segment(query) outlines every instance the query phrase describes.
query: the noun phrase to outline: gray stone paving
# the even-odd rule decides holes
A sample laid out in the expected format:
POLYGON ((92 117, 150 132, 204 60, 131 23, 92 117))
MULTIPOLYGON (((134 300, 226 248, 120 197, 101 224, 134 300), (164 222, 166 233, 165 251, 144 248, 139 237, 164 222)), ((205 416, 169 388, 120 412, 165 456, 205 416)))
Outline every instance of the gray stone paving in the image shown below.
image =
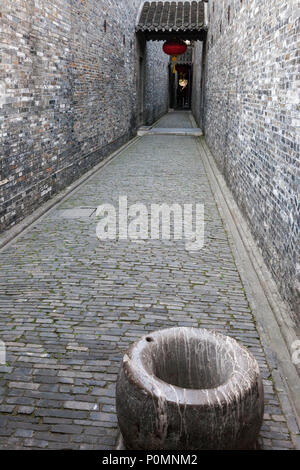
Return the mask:
MULTIPOLYGON (((260 446, 265 449, 293 449, 288 427, 273 385, 272 371, 264 352, 246 296, 194 137, 166 136, 144 136, 42 219, 31 229, 1 253, 0 314, 0 337, 7 345, 7 365, 1 367, 0 430, 1 448, 66 449, 113 449, 118 435, 114 401, 117 372, 123 353, 136 338, 155 329, 174 326, 187 326, 212 328, 238 339, 254 353, 260 365, 265 387, 265 418, 260 437, 260 446), (117 204, 119 195, 128 195, 128 203, 205 203, 205 247, 199 252, 187 252, 183 241, 148 241, 141 243, 118 241, 100 242, 96 237, 96 219, 92 209, 105 202, 117 204)), ((170 113, 159 122, 160 127, 190 127, 188 113, 170 113)))
POLYGON ((188 136, 194 136, 198 137, 203 135, 202 130, 199 128, 165 128, 156 127, 148 129, 141 128, 143 129, 139 129, 137 134, 138 136, 151 135, 167 135, 188 136))

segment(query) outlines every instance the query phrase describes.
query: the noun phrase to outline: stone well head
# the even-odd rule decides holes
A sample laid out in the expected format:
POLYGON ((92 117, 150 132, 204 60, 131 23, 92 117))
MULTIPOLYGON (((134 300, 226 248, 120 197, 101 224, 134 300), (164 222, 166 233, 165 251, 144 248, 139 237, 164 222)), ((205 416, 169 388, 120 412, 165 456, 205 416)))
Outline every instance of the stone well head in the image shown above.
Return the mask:
POLYGON ((132 345, 123 358, 117 383, 116 403, 119 426, 127 449, 138 450, 192 450, 215 449, 248 449, 254 447, 262 422, 264 403, 262 382, 258 365, 254 357, 248 350, 233 339, 210 330, 180 327, 157 331, 143 337, 132 345))

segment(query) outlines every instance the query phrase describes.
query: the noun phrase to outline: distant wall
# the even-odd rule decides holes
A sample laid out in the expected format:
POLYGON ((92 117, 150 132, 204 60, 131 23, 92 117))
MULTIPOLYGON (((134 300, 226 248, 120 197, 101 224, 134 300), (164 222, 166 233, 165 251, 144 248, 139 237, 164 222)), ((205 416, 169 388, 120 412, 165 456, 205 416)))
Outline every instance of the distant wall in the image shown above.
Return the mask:
POLYGON ((138 47, 135 31, 135 22, 141 0, 55 0, 11 0, 4 3, 1 12, 1 26, 2 57, 0 74, 0 123, 1 127, 0 154, 0 231, 10 227, 30 213, 42 203, 68 185, 135 134, 137 128, 140 96, 137 86, 139 70, 139 54, 145 54, 144 107, 148 124, 167 110, 168 105, 166 91, 168 82, 167 65, 168 60, 157 43, 147 43, 145 50, 137 53, 138 47))
POLYGON ((203 57, 201 43, 196 44, 195 82, 198 88, 193 107, 195 116, 204 129, 207 142, 215 156, 216 161, 248 222, 268 266, 283 296, 290 304, 294 312, 296 321, 300 324, 299 232, 300 224, 300 207, 299 194, 300 190, 299 123, 299 16, 296 0, 209 0, 209 31, 203 57), (201 67, 204 71, 205 93, 201 100, 200 86, 201 82, 201 67))
POLYGON ((202 62, 204 57, 203 50, 203 42, 195 42, 193 50, 193 74, 192 97, 192 101, 191 105, 193 114, 197 122, 202 129, 204 128, 204 97, 203 95, 204 91, 203 70, 203 66, 202 62))
POLYGON ((146 76, 144 118, 145 124, 150 125, 155 121, 157 117, 163 115, 168 111, 169 99, 169 56, 166 56, 162 51, 163 42, 152 41, 147 43, 147 48, 145 60, 146 60, 146 76))

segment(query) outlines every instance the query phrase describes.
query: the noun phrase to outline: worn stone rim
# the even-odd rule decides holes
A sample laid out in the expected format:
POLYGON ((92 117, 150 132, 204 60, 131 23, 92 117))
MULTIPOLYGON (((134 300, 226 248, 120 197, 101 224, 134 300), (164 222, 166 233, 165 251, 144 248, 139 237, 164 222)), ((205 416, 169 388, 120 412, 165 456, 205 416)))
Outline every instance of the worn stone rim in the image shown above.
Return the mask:
POLYGON ((240 400, 245 394, 250 393, 254 382, 258 380, 260 376, 260 371, 257 362, 252 353, 234 339, 224 335, 214 330, 202 329, 198 329, 190 327, 174 327, 153 332, 143 336, 131 346, 123 358, 122 366, 129 381, 139 387, 143 393, 158 399, 164 396, 167 397, 168 402, 172 402, 178 406, 194 406, 221 407, 223 403, 228 401, 228 396, 234 394, 237 400, 240 400), (148 371, 143 364, 142 359, 143 350, 150 346, 147 338, 154 339, 159 336, 170 335, 173 329, 176 334, 179 329, 182 333, 198 335, 207 335, 207 338, 217 341, 231 350, 238 353, 232 362, 235 367, 232 373, 225 382, 218 386, 212 388, 202 389, 193 389, 185 388, 175 385, 171 385, 148 371))

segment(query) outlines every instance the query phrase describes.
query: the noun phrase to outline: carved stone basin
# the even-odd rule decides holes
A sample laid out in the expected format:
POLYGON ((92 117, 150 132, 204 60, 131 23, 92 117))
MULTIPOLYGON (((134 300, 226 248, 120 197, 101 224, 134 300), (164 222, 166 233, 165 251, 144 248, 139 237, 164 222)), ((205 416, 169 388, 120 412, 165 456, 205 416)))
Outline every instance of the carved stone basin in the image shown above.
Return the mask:
POLYGON ((262 422, 264 405, 263 388, 258 365, 252 354, 233 339, 210 330, 180 327, 157 331, 142 338, 131 346, 123 358, 117 383, 116 403, 119 426, 127 449, 134 450, 191 450, 214 449, 248 449, 254 447, 262 422))

